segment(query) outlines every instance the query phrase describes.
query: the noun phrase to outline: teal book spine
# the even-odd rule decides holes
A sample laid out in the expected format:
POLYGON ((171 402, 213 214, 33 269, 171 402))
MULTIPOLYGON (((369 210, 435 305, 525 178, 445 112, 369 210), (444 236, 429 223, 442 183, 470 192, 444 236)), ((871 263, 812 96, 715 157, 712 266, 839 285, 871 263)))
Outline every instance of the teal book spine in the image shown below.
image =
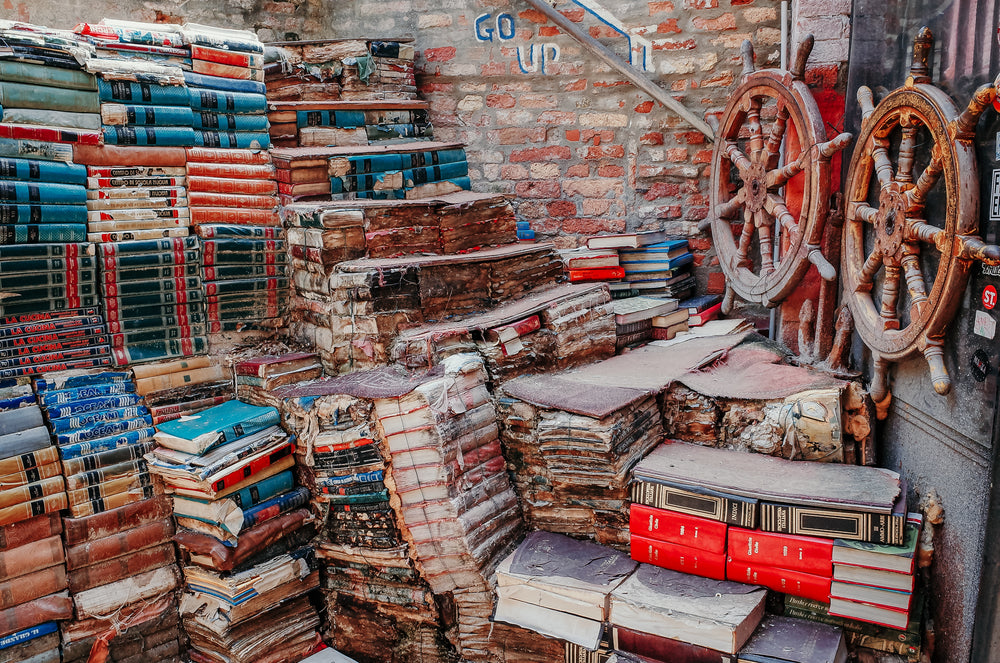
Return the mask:
POLYGON ((215 131, 202 129, 194 131, 195 146, 230 149, 234 148, 245 149, 267 149, 270 145, 270 137, 268 133, 244 131, 215 131))
POLYGON ((194 236, 179 238, 169 238, 149 240, 140 240, 118 243, 110 247, 106 246, 101 247, 101 252, 106 256, 121 256, 157 252, 197 251, 199 247, 198 239, 194 236))
POLYGON ((128 347, 143 343, 167 341, 193 337, 206 336, 207 328, 203 325, 190 325, 188 326, 178 326, 147 329, 113 334, 111 338, 111 346, 116 347, 128 347))
POLYGON ((466 154, 464 149, 451 149, 449 150, 440 150, 432 151, 416 152, 403 156, 408 161, 407 168, 416 168, 457 162, 466 161, 466 154))
POLYGON ((206 295, 211 296, 238 294, 284 289, 289 287, 289 279, 276 277, 265 279, 242 279, 214 282, 205 284, 206 295))
POLYGON ((84 242, 86 238, 86 225, 53 223, 41 225, 0 225, 0 244, 26 244, 72 242, 84 242))
POLYGON ((361 110, 309 110, 296 112, 296 119, 297 127, 323 127, 356 128, 366 126, 365 111, 361 110))
POLYGON ((192 262, 198 262, 200 257, 200 251, 194 250, 185 250, 174 252, 148 253, 133 253, 115 256, 103 256, 102 261, 105 270, 109 271, 168 265, 179 265, 192 262))
POLYGON ((135 363, 190 356, 207 353, 208 345, 206 336, 164 341, 156 341, 140 343, 122 348, 112 348, 112 355, 116 366, 124 366, 135 363))
MULTIPOLYGON (((123 325, 127 319, 135 321, 144 318, 151 318, 167 316, 176 316, 182 319, 189 319, 192 315, 204 315, 204 305, 202 300, 179 304, 174 303, 168 304, 155 304, 131 305, 126 312, 122 310, 117 299, 105 301, 106 307, 105 313, 109 329, 115 330, 117 325, 123 325)), ((196 291, 187 294, 192 296, 196 291)))
POLYGON ((242 53, 264 54, 264 45, 260 42, 252 42, 236 38, 225 34, 185 28, 184 33, 184 39, 186 43, 193 44, 226 50, 230 50, 242 53))
POLYGON ((206 316, 201 311, 184 316, 170 315, 129 318, 121 321, 108 324, 109 332, 117 334, 149 329, 203 325, 207 322, 206 316))
POLYGON ((96 92, 91 91, 14 82, 3 82, 0 86, 0 107, 15 108, 25 108, 82 113, 100 113, 100 101, 96 92))
POLYGON ((292 490, 294 486, 294 479, 292 470, 286 470, 244 488, 230 495, 225 499, 230 499, 245 511, 254 507, 274 497, 292 490))
POLYGON ((86 167, 78 164, 3 157, 0 160, 0 179, 19 180, 25 182, 45 182, 61 184, 85 185, 87 176, 86 167))
POLYGON ((207 434, 219 434, 225 439, 216 441, 216 447, 225 443, 280 424, 280 414, 276 408, 268 406, 258 406, 236 400, 232 400, 201 412, 196 419, 171 421, 160 424, 160 432, 190 441, 207 434))
POLYGON ((121 297, 151 293, 175 292, 181 290, 194 290, 201 287, 201 280, 197 277, 188 277, 186 278, 172 278, 148 281, 117 281, 113 283, 105 283, 101 285, 103 295, 107 297, 121 297))
POLYGON ((393 189, 395 190, 371 191, 359 191, 355 194, 358 199, 387 200, 402 200, 406 198, 404 189, 393 189))
POLYGON ((46 66, 27 62, 0 60, 0 81, 39 85, 88 91, 97 91, 97 81, 94 75, 84 71, 46 66))
POLYGON ((166 127, 126 126, 104 126, 102 132, 105 143, 113 145, 150 146, 173 146, 188 147, 196 145, 197 134, 191 127, 166 127))
POLYGON ((269 125, 266 115, 229 114, 208 112, 193 113, 193 128, 220 131, 267 132, 269 125))
POLYGON ((87 224, 87 207, 78 205, 19 204, 6 204, 0 203, 0 224, 87 224))
POLYGON ((53 183, 47 182, 27 182, 7 180, 0 180, 0 201, 16 204, 82 205, 86 205, 86 187, 79 185, 53 183))
MULTIPOLYGON (((183 86, 165 86, 125 81, 98 79, 98 89, 100 101, 107 102, 118 102, 122 103, 177 106, 189 106, 189 100, 188 89, 183 86)), ((95 112, 100 112, 98 107, 95 112)))
POLYGON ((126 313, 132 314, 131 307, 175 305, 204 300, 203 290, 197 289, 196 290, 153 293, 146 293, 139 295, 106 298, 105 302, 106 306, 113 307, 126 313))
MULTIPOLYGON (((38 272, 52 272, 61 273, 65 279, 66 273, 74 273, 79 269, 92 269, 95 265, 95 258, 91 256, 85 256, 77 258, 64 258, 60 257, 18 260, 7 260, 6 251, 0 250, 0 257, 5 259, 0 261, 0 275, 9 275, 16 274, 19 278, 26 279, 26 273, 34 273, 31 275, 46 276, 38 272)), ((76 281, 81 282, 88 279, 81 278, 76 281)))
POLYGON ((434 182, 439 182, 464 177, 468 175, 468 164, 464 161, 417 168, 404 171, 404 179, 408 187, 434 182))
POLYGON ((137 281, 150 281, 166 279, 174 279, 192 277, 198 277, 200 273, 200 266, 195 262, 182 265, 174 266, 159 266, 106 272, 106 281, 112 280, 120 284, 137 281))
POLYGON ((227 92, 203 89, 188 88, 188 102, 194 111, 215 111, 224 113, 245 114, 266 114, 267 106, 265 95, 251 93, 227 92))
POLYGON ((96 279, 96 270, 75 270, 73 271, 59 271, 35 272, 28 275, 21 273, 15 273, 5 276, 0 276, 0 290, 13 292, 33 286, 63 286, 78 283, 94 283, 96 279))
POLYGON ((369 173, 379 173, 402 170, 405 166, 405 159, 410 155, 398 154, 378 154, 372 155, 351 156, 347 158, 351 168, 348 174, 355 175, 359 175, 369 173))
POLYGON ((85 283, 75 283, 67 285, 41 286, 30 284, 24 284, 21 288, 8 290, 12 296, 4 300, 5 305, 17 304, 29 301, 38 301, 52 299, 65 299, 70 300, 75 298, 92 297, 97 294, 94 281, 85 283))
POLYGON ((122 122, 109 122, 107 117, 110 113, 108 108, 105 108, 105 118, 107 124, 116 124, 164 127, 176 126, 181 127, 193 127, 195 115, 189 107, 175 106, 163 106, 127 104, 111 108, 122 122))

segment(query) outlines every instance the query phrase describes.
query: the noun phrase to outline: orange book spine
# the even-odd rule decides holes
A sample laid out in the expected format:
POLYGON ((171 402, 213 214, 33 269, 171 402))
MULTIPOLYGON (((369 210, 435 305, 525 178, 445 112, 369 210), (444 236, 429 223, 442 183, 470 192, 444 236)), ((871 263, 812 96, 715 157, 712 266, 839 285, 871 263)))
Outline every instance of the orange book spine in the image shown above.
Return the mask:
POLYGON ((188 188, 189 196, 197 192, 204 192, 224 194, 263 195, 277 193, 277 182, 269 179, 235 179, 223 177, 212 177, 188 176, 188 188))
POLYGON ((0 583, 0 609, 7 609, 66 589, 68 585, 65 565, 60 564, 0 583))
POLYGON ((218 224, 251 225, 281 227, 281 221, 277 212, 270 209, 244 209, 224 207, 191 207, 191 214, 192 224, 218 224))
POLYGON ((7 525, 41 515, 58 511, 68 506, 68 500, 65 492, 61 491, 29 502, 23 502, 4 508, 0 510, 0 525, 7 525))
POLYGON ((264 78, 263 70, 253 68, 223 64, 197 59, 192 59, 192 71, 206 75, 217 76, 235 79, 263 82, 264 78))
POLYGON ((0 610, 0 633, 11 633, 37 625, 47 621, 62 620, 68 620, 73 618, 73 603, 66 591, 60 593, 48 595, 25 604, 18 605, 4 610, 0 610))
POLYGON ((189 195, 189 203, 191 207, 191 215, 194 219, 194 207, 212 207, 272 210, 278 206, 278 200, 272 196, 266 195, 238 194, 231 194, 212 192, 191 191, 189 195))
POLYGON ((259 151, 240 149, 231 149, 196 147, 186 148, 187 162, 206 163, 238 164, 253 165, 271 164, 270 154, 266 151, 259 151))
POLYGON ((63 563, 64 555, 61 536, 53 536, 15 548, 12 548, 0 553, 0 580, 4 581, 55 565, 63 563))
POLYGON ((207 163, 192 163, 187 164, 188 177, 240 178, 245 179, 266 179, 275 180, 277 171, 269 165, 229 164, 207 163))
POLYGON ((52 513, 25 520, 0 528, 0 551, 15 548, 59 534, 63 531, 62 520, 58 514, 52 513))
POLYGON ((263 66, 263 56, 259 54, 235 52, 203 46, 195 44, 191 44, 191 58, 199 60, 240 67, 259 68, 263 66))

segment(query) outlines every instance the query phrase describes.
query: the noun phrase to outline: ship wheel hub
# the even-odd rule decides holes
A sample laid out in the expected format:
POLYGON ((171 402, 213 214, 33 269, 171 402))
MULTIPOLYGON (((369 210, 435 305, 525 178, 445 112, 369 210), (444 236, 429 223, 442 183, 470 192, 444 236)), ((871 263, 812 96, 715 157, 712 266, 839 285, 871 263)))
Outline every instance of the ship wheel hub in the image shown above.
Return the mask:
POLYGON ((879 210, 874 222, 875 240, 877 247, 886 258, 895 258, 896 265, 902 257, 905 237, 906 216, 907 204, 903 194, 895 184, 892 187, 882 192, 880 196, 879 210))
POLYGON ((746 207, 754 213, 764 208, 764 204, 768 194, 766 180, 767 174, 763 165, 759 164, 754 164, 748 168, 747 177, 745 183, 747 191, 746 196, 746 207))

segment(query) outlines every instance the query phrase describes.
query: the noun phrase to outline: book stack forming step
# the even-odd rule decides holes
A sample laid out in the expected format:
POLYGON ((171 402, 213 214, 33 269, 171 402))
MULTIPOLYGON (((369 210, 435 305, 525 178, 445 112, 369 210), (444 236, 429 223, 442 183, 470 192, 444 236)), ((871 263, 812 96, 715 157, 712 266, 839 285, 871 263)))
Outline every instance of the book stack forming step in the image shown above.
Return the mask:
POLYGON ((693 258, 686 239, 671 239, 662 231, 646 231, 624 234, 593 236, 587 239, 586 249, 567 250, 565 257, 570 279, 574 281, 606 281, 616 298, 642 295, 683 299, 693 294, 695 284, 691 269, 693 258))
POLYGON ((178 656, 183 642, 175 621, 171 629, 169 612, 177 610, 175 591, 181 579, 171 538, 174 530, 162 489, 148 472, 142 454, 151 447, 153 431, 149 414, 134 391, 134 384, 127 373, 74 372, 50 375, 35 381, 37 396, 45 410, 52 435, 59 446, 69 499, 69 514, 62 519, 69 589, 74 607, 74 621, 61 625, 63 661, 86 661, 97 640, 108 641, 117 631, 127 635, 108 644, 112 661, 135 661, 144 648, 159 647, 164 656, 178 656))
POLYGON ((464 660, 493 660, 498 645, 491 638, 490 616, 493 610, 494 597, 489 578, 523 526, 517 497, 511 486, 501 449, 494 406, 486 386, 486 372, 482 360, 477 355, 457 354, 443 361, 443 376, 427 376, 414 388, 411 380, 398 396, 374 399, 378 433, 389 450, 392 461, 387 471, 399 503, 399 513, 424 576, 435 594, 452 594, 458 621, 457 650, 464 660))
POLYGON ((322 362, 316 353, 296 352, 279 355, 267 355, 240 362, 235 366, 237 397, 243 401, 258 405, 281 406, 281 400, 273 396, 272 392, 279 387, 291 384, 310 381, 321 377, 323 373, 322 362))
POLYGON ((463 190, 472 189, 465 149, 459 146, 441 147, 449 144, 431 143, 426 150, 421 150, 416 144, 408 151, 332 156, 328 163, 330 182, 330 192, 333 199, 359 199, 392 200, 416 199, 463 190))
MULTIPOLYGON (((532 377, 521 377, 503 384, 503 391, 508 395, 498 400, 505 444, 527 523, 535 528, 577 536, 593 536, 600 544, 624 547, 628 545, 628 528, 625 506, 629 497, 628 484, 631 467, 662 439, 663 427, 655 396, 641 393, 622 396, 614 389, 600 391, 588 386, 599 403, 597 407, 587 407, 575 412, 536 405, 516 397, 520 385, 532 383, 532 377)), ((569 384, 550 386, 572 394, 582 387, 569 384)))
POLYGON ((266 149, 270 146, 263 68, 264 48, 254 32, 196 25, 187 23, 181 31, 184 40, 190 49, 192 60, 192 71, 185 74, 194 124, 194 145, 212 148, 266 149))
POLYGON ((313 503, 322 516, 322 526, 316 545, 322 573, 323 598, 329 614, 327 640, 348 653, 370 660, 385 660, 397 652, 430 663, 452 661, 453 651, 447 641, 433 594, 415 566, 413 546, 402 537, 400 519, 389 501, 392 497, 386 483, 386 463, 390 456, 384 442, 374 435, 370 401, 347 393, 357 386, 349 376, 338 378, 284 386, 277 389, 286 423, 299 432, 296 470, 303 485, 310 489, 313 503))
POLYGON ((211 340, 221 342, 229 338, 272 333, 284 323, 282 302, 286 301, 289 281, 288 256, 278 214, 277 185, 268 153, 237 149, 192 148, 186 156, 194 227, 201 240, 202 272, 211 340))
POLYGON ((223 403, 234 398, 230 372, 219 364, 217 358, 201 356, 171 361, 163 361, 136 366, 132 368, 136 386, 136 393, 141 396, 149 411, 154 425, 196 414, 201 411, 223 403))
POLYGON ((643 296, 634 296, 613 300, 616 328, 616 349, 619 351, 642 344, 659 336, 663 340, 674 337, 678 331, 687 331, 687 310, 683 309, 680 314, 677 299, 643 296), (655 334, 656 329, 664 330, 655 334))
POLYGON ((74 30, 94 46, 101 45, 101 53, 85 62, 85 68, 97 76, 103 141, 105 145, 140 146, 185 146, 194 144, 195 134, 182 65, 189 63, 190 53, 184 46, 179 25, 137 23, 105 19, 96 24, 81 23, 74 30))
POLYGON ((181 621, 191 640, 193 661, 284 661, 307 655, 317 644, 319 619, 306 594, 320 584, 313 548, 305 545, 314 534, 313 517, 307 508, 308 490, 296 488, 293 475, 295 440, 280 429, 277 408, 255 406, 235 400, 201 411, 198 416, 161 423, 156 434, 157 447, 146 456, 153 473, 162 476, 173 499, 173 509, 178 528, 175 538, 190 562, 183 568, 185 585, 180 601, 181 621))
POLYGON ((74 34, 21 23, 6 22, 0 29, 0 35, 6 50, 0 69, 0 103, 2 110, 0 121, 0 156, 42 156, 68 161, 67 143, 97 144, 101 140, 100 125, 100 105, 96 81, 92 75, 84 71, 82 64, 95 55, 94 47, 78 39, 74 34))

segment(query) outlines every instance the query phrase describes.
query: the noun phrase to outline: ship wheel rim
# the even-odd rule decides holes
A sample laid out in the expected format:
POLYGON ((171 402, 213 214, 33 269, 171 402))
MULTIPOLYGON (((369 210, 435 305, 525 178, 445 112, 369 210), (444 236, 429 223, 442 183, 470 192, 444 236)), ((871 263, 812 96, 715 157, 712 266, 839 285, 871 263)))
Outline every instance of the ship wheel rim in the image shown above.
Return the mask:
MULTIPOLYGON (((866 346, 884 360, 899 361, 925 350, 929 341, 940 342, 956 312, 968 278, 969 262, 955 256, 956 235, 977 231, 978 219, 962 202, 959 192, 967 190, 966 199, 978 196, 978 175, 973 150, 967 142, 952 139, 947 128, 960 113, 953 101, 936 87, 919 84, 898 89, 888 94, 863 123, 850 164, 845 185, 845 222, 842 241, 843 298, 853 314, 856 331, 866 346), (946 233, 947 239, 939 244, 918 239, 912 243, 921 251, 935 251, 939 259, 931 287, 926 289, 928 276, 920 272, 926 291, 926 302, 915 314, 912 302, 907 325, 897 330, 885 328, 886 319, 873 295, 862 286, 864 265, 871 255, 865 248, 865 233, 879 231, 877 226, 862 218, 858 205, 867 204, 872 187, 878 188, 873 152, 877 140, 902 129, 903 116, 917 119, 935 140, 931 150, 940 154, 941 173, 928 191, 945 195, 944 220, 926 221, 946 233)), ((920 218, 916 212, 906 212, 904 220, 896 219, 896 225, 920 218)), ((908 288, 905 273, 900 273, 899 289, 908 288)), ((883 198, 876 207, 885 219, 883 198)), ((894 180, 899 157, 892 163, 894 180)), ((883 263, 875 274, 886 271, 883 263)), ((913 173, 915 182, 921 174, 913 173)), ((911 303, 914 294, 908 291, 911 303)))
MULTIPOLYGON (((713 241, 728 286, 744 300, 774 307, 788 296, 810 267, 807 253, 821 242, 824 222, 829 209, 830 160, 817 155, 813 147, 827 139, 819 109, 807 85, 781 70, 762 70, 749 73, 733 94, 722 116, 712 161, 711 204, 712 215, 711 226, 713 241), (799 154, 807 163, 793 178, 801 178, 801 199, 791 241, 784 244, 771 272, 765 274, 760 265, 754 265, 755 271, 739 264, 738 243, 740 238, 734 227, 741 219, 745 224, 747 211, 756 212, 757 205, 741 203, 735 219, 725 217, 719 210, 736 205, 741 190, 750 188, 746 180, 737 174, 738 190, 730 191, 730 172, 738 169, 725 152, 744 126, 751 99, 757 97, 768 97, 781 108, 788 109, 787 126, 793 127, 799 154)), ((777 196, 783 205, 788 202, 782 194, 777 196)), ((786 127, 782 139, 787 142, 789 131, 786 127)), ((749 190, 750 196, 760 196, 759 192, 749 190)), ((765 139, 773 123, 764 129, 765 139)), ((789 229, 784 227, 781 236, 786 237, 789 229)), ((772 224, 780 223, 771 215, 772 224)), ((756 229, 753 238, 760 240, 756 229)), ((759 172, 754 180, 760 181, 759 172)))

